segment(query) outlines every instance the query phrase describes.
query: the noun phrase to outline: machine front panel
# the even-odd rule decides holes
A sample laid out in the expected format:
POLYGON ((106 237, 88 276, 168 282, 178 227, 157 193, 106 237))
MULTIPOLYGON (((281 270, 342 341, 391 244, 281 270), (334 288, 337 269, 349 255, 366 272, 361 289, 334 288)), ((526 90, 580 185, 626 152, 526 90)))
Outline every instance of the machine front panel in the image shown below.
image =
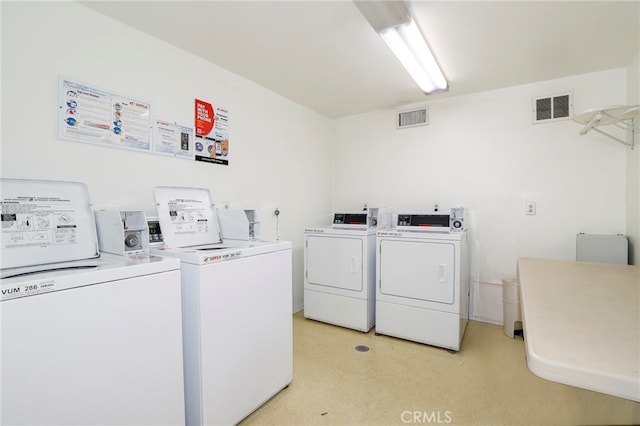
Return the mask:
POLYGON ((380 244, 380 275, 379 280, 380 292, 385 295, 402 297, 448 304, 453 304, 455 295, 455 245, 450 242, 382 240, 380 244))
POLYGON ((179 269, 166 272, 139 276, 4 301, 1 308, 2 334, 1 380, 2 394, 0 424, 63 425, 94 425, 101 424, 124 425, 169 425, 184 424, 184 382, 179 269))
POLYGON ((311 235, 307 237, 305 250, 306 262, 306 282, 312 284, 362 292, 363 286, 363 240, 359 238, 349 238, 333 236, 323 236, 311 235))
MULTIPOLYGON (((200 403, 201 425, 235 425, 291 382, 293 377, 292 298, 291 250, 283 250, 210 265, 199 268, 199 285, 199 343, 189 348, 190 351, 200 351, 201 361, 198 374, 191 378, 201 386, 199 395, 189 395, 187 407, 200 403)), ((187 417, 187 424, 197 424, 195 420, 187 417)))

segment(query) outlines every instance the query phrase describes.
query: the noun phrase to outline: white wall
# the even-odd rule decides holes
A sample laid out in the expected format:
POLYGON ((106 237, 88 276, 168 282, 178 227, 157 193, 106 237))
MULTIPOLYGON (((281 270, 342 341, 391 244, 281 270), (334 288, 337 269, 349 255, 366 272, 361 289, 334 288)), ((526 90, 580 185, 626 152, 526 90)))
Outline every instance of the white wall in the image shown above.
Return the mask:
MULTIPOLYGON (((635 131, 635 145, 633 150, 629 149, 627 151, 627 233, 630 243, 630 259, 632 264, 636 265, 640 265, 640 131, 635 131)), ((640 105, 640 50, 632 60, 627 68, 627 105, 640 105)), ((629 131, 628 139, 630 142, 634 134, 629 131)), ((640 128, 640 118, 636 122, 636 127, 640 128)))
POLYGON ((88 185, 95 208, 144 209, 148 214, 154 211, 153 188, 158 185, 171 185, 205 187, 210 189, 217 203, 230 202, 230 208, 256 208, 261 216, 263 238, 274 239, 276 234, 275 206, 280 209, 279 238, 294 242, 294 310, 302 309, 302 240, 304 226, 317 225, 330 210, 330 165, 332 153, 327 149, 332 137, 331 121, 259 86, 174 47, 116 22, 74 2, 2 2, 2 146, 1 177, 82 181, 88 185), (199 98, 230 110, 230 163, 228 167, 109 148, 57 139, 57 87, 59 75, 125 95, 150 102, 155 116, 193 125, 194 98, 199 98))
POLYGON ((531 125, 531 97, 573 90, 576 112, 605 105, 622 104, 634 98, 630 91, 638 74, 637 58, 630 67, 465 96, 426 102, 430 108, 430 126, 397 131, 394 127, 395 110, 382 111, 331 121, 219 67, 116 22, 74 2, 1 2, 2 34, 2 101, 1 176, 6 177, 73 180, 87 182, 95 208, 141 209, 153 213, 153 188, 159 184, 210 187, 216 202, 229 202, 232 208, 258 208, 264 238, 276 237, 275 206, 281 210, 279 236, 294 243, 294 311, 302 308, 302 240, 304 227, 327 223, 331 209, 360 208, 363 203, 398 208, 431 208, 435 202, 443 207, 463 205, 470 209, 477 252, 473 318, 498 323, 502 321, 501 278, 516 274, 516 259, 522 255, 575 259, 575 233, 628 233, 639 242, 638 205, 638 153, 593 132, 579 137, 580 126, 570 121, 531 125), (152 103, 154 116, 192 124, 194 97, 230 109, 231 166, 226 167, 59 140, 57 136, 57 76, 61 75, 152 103), (537 216, 525 216, 524 204, 528 199, 537 202, 537 216))
POLYGON ((472 214, 471 226, 476 240, 476 281, 473 286, 473 318, 498 323, 502 322, 502 278, 515 276, 517 257, 530 256, 575 260, 575 239, 577 233, 626 233, 625 196, 625 146, 593 132, 580 137, 581 126, 569 120, 543 124, 532 124, 532 97, 550 95, 573 90, 575 112, 607 105, 625 104, 626 100, 626 73, 624 68, 428 102, 431 122, 428 126, 395 130, 395 110, 374 112, 335 120, 333 208, 358 208, 364 203, 401 209, 431 209, 436 202, 442 207, 466 206, 472 214), (537 203, 537 215, 525 216, 525 203, 528 199, 537 203))

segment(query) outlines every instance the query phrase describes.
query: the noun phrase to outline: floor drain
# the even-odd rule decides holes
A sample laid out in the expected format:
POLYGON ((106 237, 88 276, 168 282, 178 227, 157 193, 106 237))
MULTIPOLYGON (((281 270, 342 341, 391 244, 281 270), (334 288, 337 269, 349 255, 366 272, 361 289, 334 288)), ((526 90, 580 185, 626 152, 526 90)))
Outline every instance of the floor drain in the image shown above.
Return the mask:
POLYGON ((364 345, 357 345, 355 348, 356 351, 361 352, 365 352, 369 351, 369 347, 368 347, 364 345))

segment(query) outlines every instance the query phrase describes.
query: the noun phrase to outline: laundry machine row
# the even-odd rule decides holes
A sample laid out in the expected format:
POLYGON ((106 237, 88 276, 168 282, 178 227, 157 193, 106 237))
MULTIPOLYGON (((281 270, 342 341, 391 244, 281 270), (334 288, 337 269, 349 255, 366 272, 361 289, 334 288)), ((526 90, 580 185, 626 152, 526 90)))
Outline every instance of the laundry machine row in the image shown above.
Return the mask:
POLYGON ((222 240, 216 212, 208 190, 193 188, 158 187, 155 191, 158 219, 149 222, 142 211, 93 211, 86 186, 82 183, 9 179, 2 179, 2 255, 0 259, 2 298, 1 423, 43 425, 76 424, 163 425, 235 425, 291 382, 293 376, 291 242, 260 240, 257 216, 251 216, 251 232, 238 233, 240 240, 222 240))
POLYGON ((345 226, 339 219, 346 214, 334 213, 334 224, 330 227, 309 228, 305 229, 304 286, 304 314, 306 318, 367 332, 375 325, 376 334, 383 334, 458 351, 468 322, 469 302, 469 263, 468 234, 464 208, 455 208, 448 211, 407 211, 390 214, 392 218, 389 222, 380 221, 377 228, 362 218, 367 214, 362 212, 360 222, 354 221, 356 226, 345 226))

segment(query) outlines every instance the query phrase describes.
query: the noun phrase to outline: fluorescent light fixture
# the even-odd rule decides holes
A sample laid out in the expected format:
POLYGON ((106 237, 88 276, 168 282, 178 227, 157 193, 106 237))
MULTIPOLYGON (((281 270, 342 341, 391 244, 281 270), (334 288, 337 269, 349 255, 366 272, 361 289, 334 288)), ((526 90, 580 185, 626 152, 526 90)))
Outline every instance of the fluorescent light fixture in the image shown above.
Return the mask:
POLYGON ((354 0, 355 4, 376 32, 381 36, 424 93, 428 94, 438 91, 444 91, 448 90, 448 84, 431 51, 425 39, 421 33, 404 1, 400 0, 374 1, 360 1, 354 0))
POLYGON ((432 53, 414 21, 412 19, 409 23, 397 25, 380 31, 379 34, 424 93, 428 94, 437 91, 444 91, 448 89, 448 84, 432 53))

